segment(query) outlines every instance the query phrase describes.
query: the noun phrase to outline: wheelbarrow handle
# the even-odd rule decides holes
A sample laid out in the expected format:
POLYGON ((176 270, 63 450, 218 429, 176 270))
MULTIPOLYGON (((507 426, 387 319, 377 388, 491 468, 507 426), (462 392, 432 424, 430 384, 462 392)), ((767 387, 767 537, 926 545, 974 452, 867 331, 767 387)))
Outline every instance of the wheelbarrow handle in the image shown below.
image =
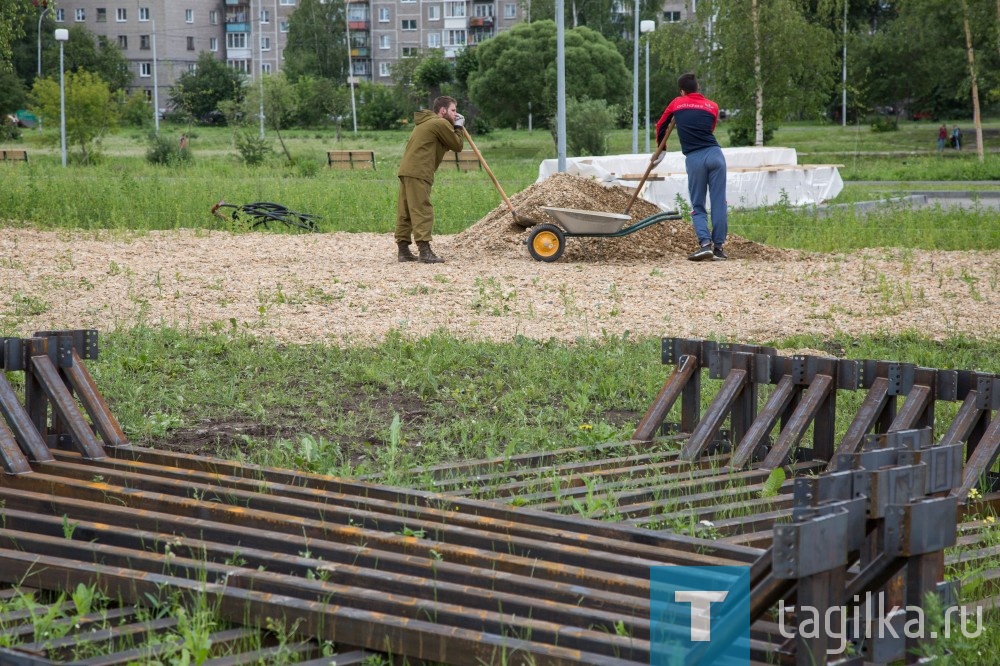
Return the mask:
POLYGON ((667 141, 675 126, 675 119, 671 118, 665 134, 663 138, 659 143, 655 152, 651 155, 649 163, 643 176, 634 191, 627 205, 623 211, 626 215, 630 213, 631 208, 639 194, 655 164, 657 157, 665 150, 667 141))

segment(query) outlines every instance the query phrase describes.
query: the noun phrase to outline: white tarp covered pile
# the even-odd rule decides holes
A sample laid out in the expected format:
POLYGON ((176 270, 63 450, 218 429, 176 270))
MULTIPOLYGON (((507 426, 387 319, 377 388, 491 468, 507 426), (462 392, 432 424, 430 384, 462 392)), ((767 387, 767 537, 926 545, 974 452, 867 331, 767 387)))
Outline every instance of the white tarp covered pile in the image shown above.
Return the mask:
MULTIPOLYGON (((793 206, 815 205, 836 197, 844 186, 836 165, 798 165, 796 151, 790 148, 774 147, 723 148, 727 163, 727 201, 731 208, 758 208, 784 201, 793 206)), ((607 156, 566 158, 566 171, 570 174, 596 178, 602 182, 635 188, 649 164, 650 154, 627 154, 607 156)), ((678 198, 690 205, 683 154, 679 151, 668 151, 663 160, 653 169, 640 196, 664 209, 676 209, 678 198)), ((548 159, 540 163, 538 183, 557 171, 557 159, 548 159)))

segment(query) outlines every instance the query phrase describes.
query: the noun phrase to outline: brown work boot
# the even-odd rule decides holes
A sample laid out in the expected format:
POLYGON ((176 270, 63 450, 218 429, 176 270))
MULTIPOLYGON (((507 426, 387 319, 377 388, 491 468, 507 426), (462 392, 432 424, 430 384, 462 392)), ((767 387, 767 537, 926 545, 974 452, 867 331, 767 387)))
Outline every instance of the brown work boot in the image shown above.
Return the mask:
POLYGON ((409 243, 405 242, 397 242, 398 252, 397 257, 399 262, 410 262, 417 261, 417 257, 411 252, 409 243))
POLYGON ((419 253, 419 261, 422 263, 443 263, 445 259, 436 256, 431 248, 429 241, 417 241, 419 253))

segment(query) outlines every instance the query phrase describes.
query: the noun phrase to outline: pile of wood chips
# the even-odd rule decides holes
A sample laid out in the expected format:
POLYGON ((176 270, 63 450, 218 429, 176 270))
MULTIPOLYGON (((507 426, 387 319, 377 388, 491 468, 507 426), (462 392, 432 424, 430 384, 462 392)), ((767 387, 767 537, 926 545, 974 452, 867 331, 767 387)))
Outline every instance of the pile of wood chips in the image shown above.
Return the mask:
MULTIPOLYGON (((686 256, 697 247, 697 240, 688 216, 680 220, 669 220, 621 237, 608 239, 569 238, 563 260, 576 261, 629 262, 686 256)), ((602 212, 623 213, 634 190, 615 185, 608 187, 594 179, 561 173, 557 173, 509 197, 518 215, 543 223, 556 222, 539 207, 544 206, 602 212)), ((497 256, 528 255, 525 242, 530 231, 515 224, 510 211, 505 204, 501 204, 469 228, 454 237, 458 244, 473 246, 497 256)), ((729 233, 725 249, 731 259, 775 260, 788 258, 792 253, 786 250, 769 247, 729 233)), ((660 212, 659 206, 638 197, 630 210, 632 224, 660 212)))

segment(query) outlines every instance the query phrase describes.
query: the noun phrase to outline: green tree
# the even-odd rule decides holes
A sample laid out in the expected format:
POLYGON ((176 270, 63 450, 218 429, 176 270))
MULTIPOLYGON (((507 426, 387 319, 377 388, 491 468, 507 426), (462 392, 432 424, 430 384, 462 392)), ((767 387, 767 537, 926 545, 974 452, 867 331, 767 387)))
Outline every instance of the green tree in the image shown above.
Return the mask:
POLYGON ((614 125, 614 117, 604 100, 586 100, 578 101, 572 98, 567 100, 566 121, 567 148, 572 155, 591 155, 595 156, 607 154, 608 137, 614 125))
MULTIPOLYGON (((345 3, 320 0, 300 0, 299 5, 289 18, 288 42, 284 54, 285 61, 284 70, 292 81, 306 75, 333 80, 338 83, 346 83, 348 74, 348 60, 346 45, 345 3)), ((354 44, 353 48, 369 47, 367 43, 354 44)), ((352 35, 352 39, 368 39, 360 33, 356 36, 352 35)))
POLYGON ((398 91, 392 87, 365 82, 360 82, 357 92, 358 100, 358 117, 359 123, 371 129, 379 130, 390 129, 399 127, 399 123, 407 118, 409 114, 408 104, 405 99, 401 99, 398 91))
MULTIPOLYGON (((263 80, 263 108, 265 125, 274 131, 282 148, 283 152, 290 163, 294 161, 281 135, 281 130, 289 126, 294 121, 299 109, 299 96, 296 87, 292 85, 284 74, 280 72, 276 74, 265 74, 263 80)), ((245 117, 250 117, 259 111, 261 107, 261 89, 257 86, 250 86, 245 102, 245 117)))
MULTIPOLYGON (((84 71, 77 71, 65 74, 65 120, 67 144, 79 147, 80 163, 87 164, 93 162, 98 154, 96 146, 101 138, 117 126, 117 107, 107 83, 100 76, 84 71)), ((50 79, 38 79, 33 87, 30 96, 35 112, 47 119, 58 119, 60 115, 60 87, 57 81, 50 79)), ((60 139, 59 133, 47 133, 47 140, 55 142, 60 139)))
POLYGON ((428 106, 432 105, 433 99, 441 95, 443 86, 452 82, 455 77, 455 68, 452 62, 446 59, 442 49, 433 49, 424 56, 415 69, 414 74, 414 82, 427 92, 428 106))
POLYGON ((723 107, 742 109, 729 130, 753 136, 755 145, 764 145, 765 126, 772 126, 791 116, 817 117, 824 112, 831 92, 834 88, 837 65, 835 58, 836 46, 832 33, 827 29, 807 21, 797 0, 720 0, 707 7, 705 2, 698 5, 699 18, 705 12, 716 11, 713 36, 719 46, 711 54, 709 89, 723 107))
POLYGON ((31 0, 3 0, 0 4, 0 71, 10 71, 12 67, 12 44, 24 34, 25 18, 36 11, 31 0))
POLYGON ((19 77, 11 71, 0 71, 0 116, 8 114, 12 114, 18 110, 23 108, 27 97, 26 91, 19 77))
POLYGON ((199 55, 196 70, 186 72, 180 76, 171 90, 171 102, 199 122, 211 122, 213 117, 220 112, 220 103, 227 101, 241 103, 244 96, 244 84, 245 78, 243 74, 229 67, 225 63, 214 58, 211 53, 204 52, 199 55))
MULTIPOLYGON (((546 123, 554 118, 556 110, 556 27, 553 21, 538 21, 528 24, 521 24, 477 46, 478 70, 469 75, 469 94, 473 102, 495 123, 504 126, 513 126, 527 119, 529 112, 546 123)), ((602 99, 612 106, 624 103, 631 89, 632 79, 621 54, 603 37, 589 28, 581 27, 565 31, 566 97, 602 99)))

